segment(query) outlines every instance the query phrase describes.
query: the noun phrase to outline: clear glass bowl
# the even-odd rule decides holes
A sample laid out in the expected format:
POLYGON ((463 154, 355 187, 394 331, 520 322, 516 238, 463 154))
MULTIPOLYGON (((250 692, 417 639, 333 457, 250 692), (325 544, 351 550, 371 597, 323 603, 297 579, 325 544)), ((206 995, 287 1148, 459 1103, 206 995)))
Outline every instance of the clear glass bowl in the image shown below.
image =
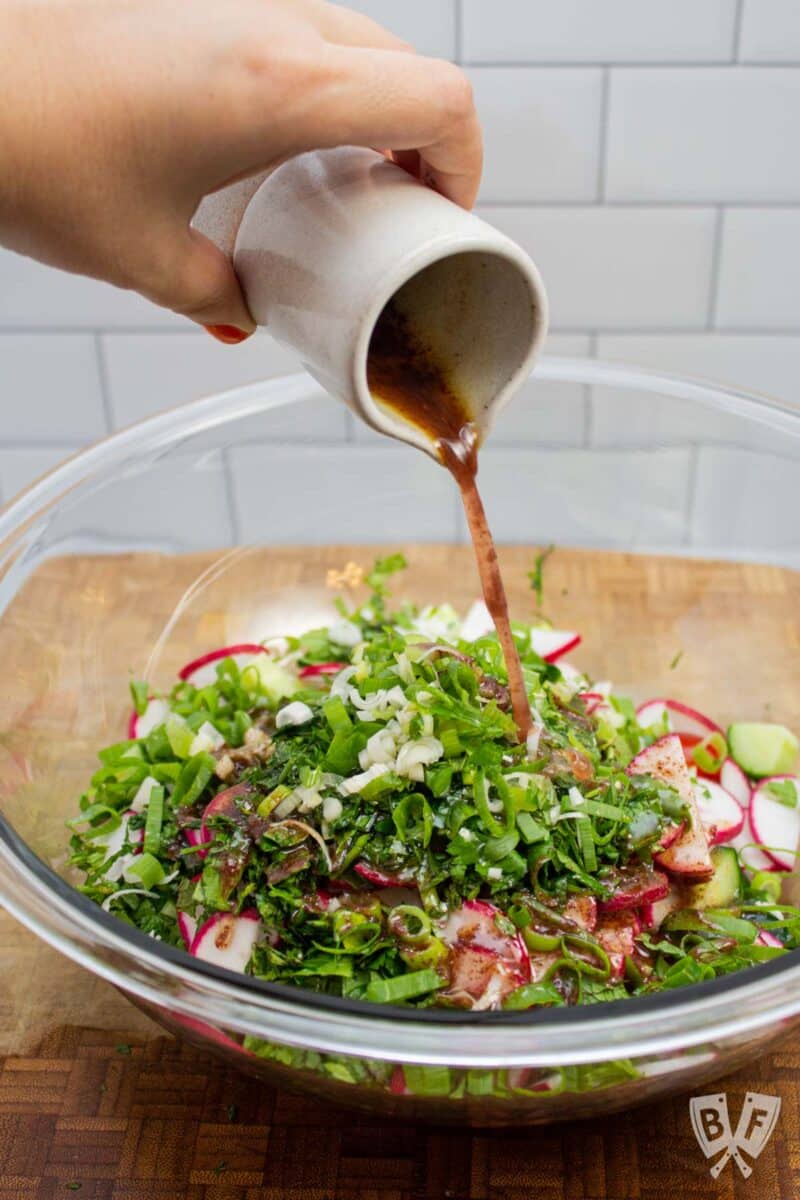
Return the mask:
MULTIPOLYGON (((799 1019, 800 963, 795 954, 721 980, 649 998, 581 1009, 491 1015, 391 1009, 327 998, 234 975, 155 942, 101 911, 72 888, 63 825, 92 770, 96 749, 126 734, 128 672, 168 686, 178 665, 209 647, 299 630, 331 610, 326 569, 401 547, 411 563, 399 592, 422 602, 445 598, 462 607, 476 595, 477 583, 454 488, 445 473, 424 455, 359 430, 308 378, 297 376, 214 396, 146 421, 78 455, 32 487, 0 515, 0 657, 5 667, 0 745, 0 901, 45 940, 119 988, 163 1025, 224 1055, 244 1069, 338 1101, 405 1116, 477 1124, 544 1122, 619 1108, 701 1083, 742 1063, 799 1019)), ((588 360, 544 360, 500 422, 482 457, 483 490, 505 566, 513 612, 521 616, 531 605, 525 574, 534 546, 557 542, 548 570, 545 603, 556 623, 585 634, 574 661, 639 698, 676 694, 724 722, 767 714, 800 729, 800 553, 796 522, 800 492, 800 412, 765 399, 588 360)))

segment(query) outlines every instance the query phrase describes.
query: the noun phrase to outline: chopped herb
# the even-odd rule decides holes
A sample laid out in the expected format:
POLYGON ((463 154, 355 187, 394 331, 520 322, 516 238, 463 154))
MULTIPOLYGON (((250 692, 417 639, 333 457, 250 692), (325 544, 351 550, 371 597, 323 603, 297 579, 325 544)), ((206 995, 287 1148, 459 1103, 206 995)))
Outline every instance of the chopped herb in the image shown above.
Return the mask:
MULTIPOLYGON (((448 605, 393 605, 388 584, 406 560, 390 554, 366 574, 348 566, 348 593, 365 581, 370 591, 365 604, 341 596, 334 623, 312 629, 249 664, 239 656, 220 658, 201 687, 182 679, 162 696, 164 720, 144 736, 106 746, 68 825, 72 865, 83 873, 82 893, 163 945, 182 948, 211 918, 247 922, 236 967, 256 978, 373 1004, 514 1010, 554 1004, 594 1004, 670 989, 742 969, 800 947, 800 911, 782 901, 780 877, 762 871, 751 876, 732 844, 703 849, 712 880, 683 890, 682 907, 643 933, 632 915, 666 890, 662 839, 687 821, 688 764, 713 777, 731 752, 726 736, 716 730, 679 753, 685 788, 673 773, 632 774, 630 761, 669 732, 667 709, 647 704, 652 724, 642 726, 631 699, 533 651, 529 626, 514 626, 536 726, 536 738, 520 746, 509 705, 506 667, 495 634, 464 640, 459 615, 448 605), (277 717, 289 703, 306 718, 298 726, 277 717)), ((503 1074, 409 1067, 392 1084, 423 1095, 468 1094, 523 1087, 503 1074)), ((359 1083, 368 1069, 387 1087, 377 1067, 246 1038, 243 1045, 262 1057, 303 1065, 341 1083, 359 1083)), ((794 808, 797 788, 789 778, 764 783, 771 798, 794 808)), ((539 554, 528 577, 539 606, 550 546, 539 554)), ((148 684, 130 685, 138 712, 154 699, 148 684)), ((591 1079, 629 1078, 629 1067, 612 1064, 591 1079)), ((562 1071, 562 1086, 585 1082, 589 1068, 562 1071)), ((226 1110, 230 1124, 239 1118, 233 1103, 226 1110)))
POLYGON ((679 650, 675 655, 671 661, 669 665, 670 670, 676 669, 682 659, 684 654, 684 650, 679 650))
POLYGON ((118 1044, 115 1049, 117 1054, 124 1056, 129 1056, 132 1052, 132 1047, 127 1044, 118 1044))
POLYGON ((528 573, 528 578, 530 586, 535 595, 537 610, 541 609, 543 601, 544 581, 544 568, 546 563, 549 558, 555 551, 555 544, 550 544, 547 548, 536 555, 533 568, 528 573))

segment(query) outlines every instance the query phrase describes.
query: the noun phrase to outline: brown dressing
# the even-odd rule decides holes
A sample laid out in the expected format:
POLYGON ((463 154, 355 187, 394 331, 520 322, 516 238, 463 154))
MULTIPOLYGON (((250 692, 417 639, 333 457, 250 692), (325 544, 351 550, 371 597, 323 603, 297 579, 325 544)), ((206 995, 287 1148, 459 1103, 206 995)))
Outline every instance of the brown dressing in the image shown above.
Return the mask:
POLYGON ((402 314, 391 303, 383 310, 372 334, 367 360, 367 383, 373 398, 420 429, 433 440, 441 462, 450 472, 459 487, 474 549, 485 602, 494 622, 506 665, 513 713, 520 739, 524 742, 533 724, 519 656, 512 633, 507 599, 493 540, 477 485, 478 447, 476 434, 467 406, 449 385, 442 369, 410 329, 402 314))

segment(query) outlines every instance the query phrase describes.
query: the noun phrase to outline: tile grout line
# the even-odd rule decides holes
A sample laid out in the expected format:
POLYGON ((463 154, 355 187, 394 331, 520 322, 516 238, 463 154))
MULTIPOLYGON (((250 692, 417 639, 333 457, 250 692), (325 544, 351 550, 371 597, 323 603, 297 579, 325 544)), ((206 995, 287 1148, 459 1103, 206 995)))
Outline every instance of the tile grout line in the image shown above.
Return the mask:
POLYGON ((724 207, 720 204, 716 216, 712 245, 710 271, 710 280, 708 304, 706 327, 707 332, 715 331, 719 298, 719 292, 721 277, 721 265, 724 228, 724 207))
POLYGON ((601 87, 601 95, 599 111, 597 184, 597 203, 605 204, 607 188, 607 156, 609 136, 610 99, 611 83, 611 68, 604 68, 601 87))
POLYGON ((93 334, 96 359, 99 377, 102 402, 107 434, 113 433, 115 429, 114 417, 109 373, 102 333, 97 332, 93 334))
MULTIPOLYGON (((594 427, 594 390, 591 384, 583 384, 584 438, 583 445, 585 449, 591 449, 593 445, 595 432, 594 427)), ((596 331, 591 331, 589 338, 589 351, 587 357, 591 359, 597 359, 598 341, 598 335, 596 331)))

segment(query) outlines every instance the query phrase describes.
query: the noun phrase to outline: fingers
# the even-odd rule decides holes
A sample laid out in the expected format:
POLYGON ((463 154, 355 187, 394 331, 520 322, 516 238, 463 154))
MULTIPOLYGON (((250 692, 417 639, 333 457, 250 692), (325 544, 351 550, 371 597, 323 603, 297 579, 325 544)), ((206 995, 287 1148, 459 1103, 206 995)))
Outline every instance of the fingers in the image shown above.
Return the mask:
POLYGON ((389 51, 337 46, 330 49, 335 75, 314 117, 317 147, 323 137, 328 145, 392 146, 403 166, 413 170, 413 160, 401 152, 419 151, 419 177, 466 209, 474 204, 482 168, 482 136, 469 81, 460 69, 444 61, 389 51))
POLYGON ((413 52, 414 48, 408 43, 365 15, 338 4, 328 3, 324 0, 306 0, 305 7, 306 14, 326 41, 343 46, 356 46, 405 52, 413 52))
POLYGON ((170 230, 165 238, 159 279, 141 290, 153 301, 185 316, 209 329, 220 340, 230 342, 241 341, 257 328, 249 312, 230 260, 217 246, 197 230, 179 227, 170 230))

